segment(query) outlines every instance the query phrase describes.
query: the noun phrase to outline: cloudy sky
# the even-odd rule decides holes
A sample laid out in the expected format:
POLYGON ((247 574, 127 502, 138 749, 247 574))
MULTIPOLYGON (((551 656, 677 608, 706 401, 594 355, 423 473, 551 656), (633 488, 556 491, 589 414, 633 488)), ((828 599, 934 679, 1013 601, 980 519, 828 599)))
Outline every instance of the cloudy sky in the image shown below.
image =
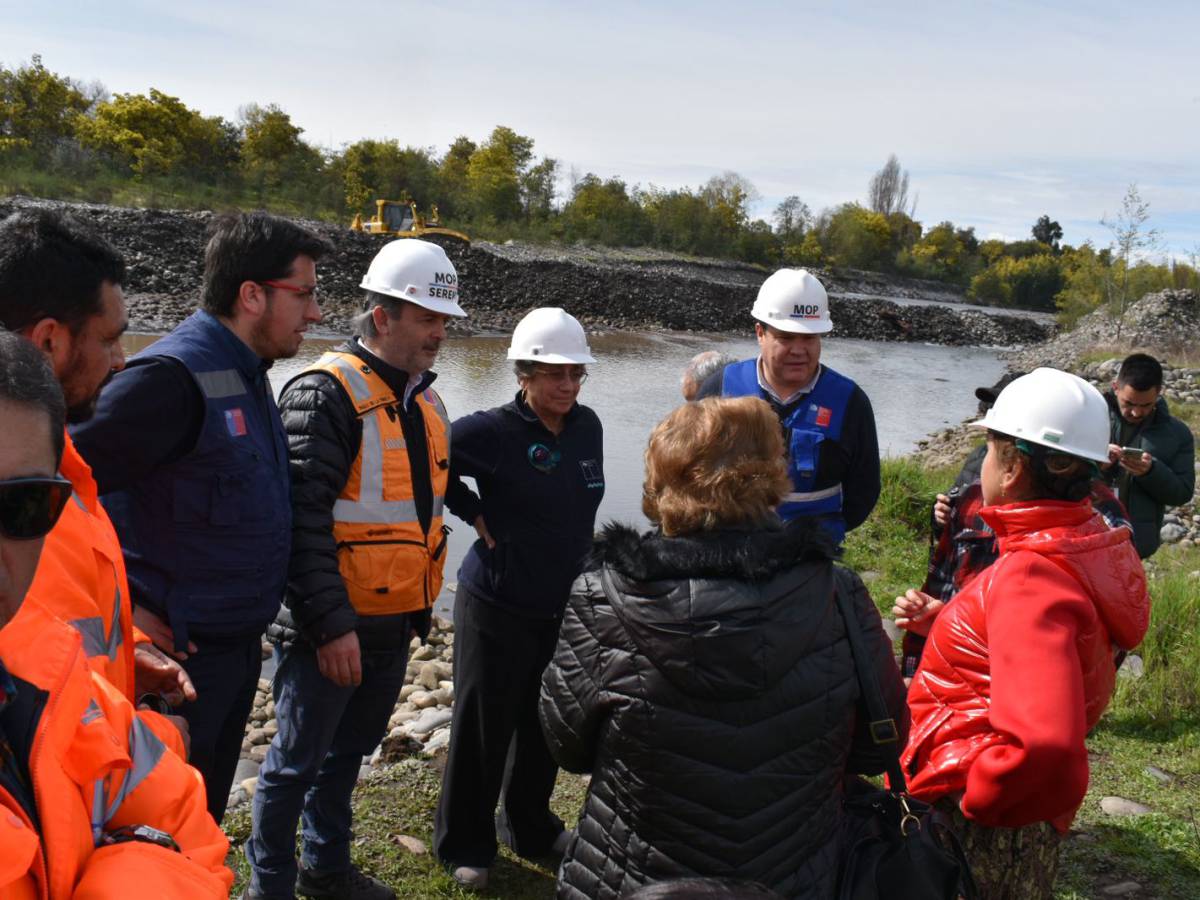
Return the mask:
POLYGON ((910 173, 920 221, 973 225, 981 236, 1023 237, 1043 212, 1062 222, 1068 242, 1109 241, 1100 217, 1116 213, 1128 185, 1136 182, 1170 253, 1200 252, 1200 4, 1193 2, 853 2, 523 2, 244 2, 167 3, 138 0, 41 3, 0 1, 0 61, 11 68, 38 52, 51 70, 122 92, 164 91, 209 114, 233 118, 247 101, 282 105, 314 144, 336 148, 363 137, 385 137, 442 151, 457 134, 480 140, 498 123, 534 138, 536 153, 560 159, 563 169, 663 187, 694 186, 725 170, 737 171, 758 187, 757 213, 765 217, 782 197, 796 193, 814 209, 863 197, 869 177, 894 151, 910 173))

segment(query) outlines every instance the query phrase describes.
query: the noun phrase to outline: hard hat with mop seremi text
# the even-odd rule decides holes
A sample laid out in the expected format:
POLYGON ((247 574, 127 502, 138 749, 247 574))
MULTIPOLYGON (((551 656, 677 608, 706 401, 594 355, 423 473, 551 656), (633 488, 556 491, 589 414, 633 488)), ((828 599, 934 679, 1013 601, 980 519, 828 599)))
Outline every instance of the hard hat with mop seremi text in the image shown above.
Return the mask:
POLYGON ((359 287, 369 291, 412 303, 435 312, 451 316, 466 317, 466 313, 458 304, 458 282, 456 270, 443 249, 436 244, 416 239, 398 239, 383 245, 372 261, 359 287))
POLYGON ((827 293, 820 281, 805 269, 781 269, 772 274, 761 285, 751 312, 752 316, 762 324, 787 332, 819 335, 830 332, 834 328, 829 312, 829 302, 827 293))

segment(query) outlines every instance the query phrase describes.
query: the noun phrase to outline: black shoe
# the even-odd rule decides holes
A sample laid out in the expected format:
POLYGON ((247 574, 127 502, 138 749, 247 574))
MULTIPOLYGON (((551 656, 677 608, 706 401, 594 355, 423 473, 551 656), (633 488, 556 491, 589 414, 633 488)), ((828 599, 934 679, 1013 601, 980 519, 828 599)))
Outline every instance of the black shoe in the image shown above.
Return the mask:
POLYGON ((296 894, 310 898, 337 900, 396 900, 396 895, 394 891, 381 882, 365 874, 352 864, 347 871, 325 875, 319 875, 301 865, 296 885, 296 894))

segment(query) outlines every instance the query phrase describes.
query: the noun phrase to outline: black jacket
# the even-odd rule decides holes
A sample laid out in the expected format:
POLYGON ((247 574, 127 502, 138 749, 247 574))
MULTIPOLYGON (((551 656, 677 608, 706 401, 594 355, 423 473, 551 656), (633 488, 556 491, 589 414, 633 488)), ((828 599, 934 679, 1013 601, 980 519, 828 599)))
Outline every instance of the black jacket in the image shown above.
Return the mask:
MULTIPOLYGON (((428 631, 430 612, 360 617, 351 605, 338 565, 337 545, 333 533, 333 506, 347 481, 361 444, 362 424, 341 384, 326 372, 306 372, 292 380, 283 390, 279 406, 288 441, 293 511, 292 545, 285 601, 274 623, 268 628, 268 636, 273 642, 288 644, 300 633, 316 647, 355 629, 364 650, 391 650, 407 645, 413 629, 424 636, 428 631)), ((419 403, 412 402, 405 410, 399 402, 392 408, 400 418, 409 456, 419 522, 427 529, 432 519, 432 492, 423 419, 419 403)), ((409 376, 373 355, 355 340, 338 349, 357 355, 375 370, 399 398, 403 398, 409 376)), ((424 376, 417 390, 428 388, 436 376, 431 371, 424 376)))
POLYGON ((670 538, 610 525, 595 550, 597 560, 575 582, 554 659, 544 675, 539 711, 550 750, 564 769, 593 773, 584 810, 560 870, 559 898, 615 898, 645 883, 687 876, 730 877, 760 881, 787 897, 830 897, 836 876, 844 776, 849 772, 878 773, 885 760, 868 736, 851 654, 833 594, 835 581, 851 594, 889 706, 905 738, 908 720, 904 689, 877 611, 859 578, 832 563, 829 542, 802 519, 777 530, 715 532, 670 538))
POLYGON ((1134 532, 1134 542, 1140 557, 1144 559, 1155 553, 1161 542, 1160 534, 1166 507, 1186 504, 1192 499, 1195 489, 1195 455, 1193 435, 1186 424, 1171 416, 1166 399, 1160 397, 1153 412, 1135 427, 1123 421, 1115 395, 1110 391, 1105 393, 1110 415, 1110 441, 1119 445, 1137 447, 1151 454, 1154 463, 1145 475, 1134 477, 1119 465, 1112 465, 1104 470, 1105 479, 1113 485, 1119 498, 1127 508, 1134 532))

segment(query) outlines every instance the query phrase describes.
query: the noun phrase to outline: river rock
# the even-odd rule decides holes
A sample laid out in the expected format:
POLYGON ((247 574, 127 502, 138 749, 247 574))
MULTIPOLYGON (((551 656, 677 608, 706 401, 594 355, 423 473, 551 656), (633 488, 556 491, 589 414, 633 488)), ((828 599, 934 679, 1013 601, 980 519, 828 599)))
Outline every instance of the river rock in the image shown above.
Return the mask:
POLYGON ((452 712, 447 709, 427 709, 419 717, 408 725, 406 730, 413 735, 422 737, 449 723, 452 717, 452 712))
POLYGON ((260 764, 265 760, 269 747, 267 744, 252 746, 248 754, 249 758, 260 764))
POLYGON ((431 757, 436 755, 448 746, 450 739, 450 728, 442 728, 432 734, 430 738, 425 742, 422 752, 426 757, 431 757))
POLYGON ((259 763, 248 758, 239 759, 234 776, 234 783, 238 784, 249 778, 256 778, 260 767, 259 763))
POLYGON ((269 739, 267 734, 265 728, 255 728, 246 734, 246 739, 253 745, 259 745, 268 743, 269 739))
POLYGON ((1117 817, 1146 815, 1152 812, 1150 808, 1138 802, 1115 796, 1109 796, 1101 799, 1100 804, 1102 810, 1106 815, 1117 817))
POLYGON ((403 685, 399 693, 399 701, 406 701, 410 699, 412 694, 418 691, 419 687, 415 684, 410 683, 403 685))
POLYGON ((241 788, 245 793, 246 797, 251 800, 253 799, 257 785, 257 777, 253 778, 248 778, 244 779, 239 783, 241 788))
POLYGON ((438 700, 433 694, 429 692, 420 691, 412 696, 411 701, 416 709, 423 710, 438 706, 438 700))
POLYGON ((1153 765, 1147 765, 1143 771, 1161 784, 1168 785, 1174 782, 1177 776, 1153 765))
POLYGON ((1141 890, 1141 885, 1133 881, 1126 881, 1103 888, 1102 893, 1107 896, 1128 896, 1136 893, 1141 890))
POLYGON ((1167 523, 1160 530, 1160 538, 1163 543, 1175 543, 1187 536, 1188 530, 1180 524, 1176 523, 1167 523))
POLYGON ((411 655, 411 661, 416 662, 420 662, 430 660, 436 656, 436 652, 434 648, 428 645, 423 644, 414 650, 411 655))
POLYGON ((439 673, 436 662, 431 661, 423 664, 416 679, 416 683, 427 690, 432 691, 438 687, 439 677, 439 673))
POLYGON ((429 851, 427 845, 417 838, 407 835, 393 835, 392 841, 410 853, 418 856, 427 855, 429 851))

